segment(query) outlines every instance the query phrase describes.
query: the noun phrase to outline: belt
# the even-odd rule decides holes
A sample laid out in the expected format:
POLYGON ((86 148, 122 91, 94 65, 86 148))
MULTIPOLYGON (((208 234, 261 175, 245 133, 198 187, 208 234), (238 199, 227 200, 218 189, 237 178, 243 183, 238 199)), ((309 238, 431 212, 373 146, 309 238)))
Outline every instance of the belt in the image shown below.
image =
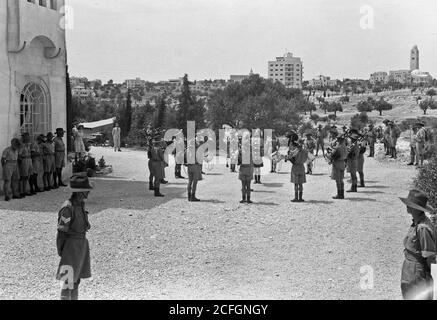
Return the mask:
POLYGON ((62 233, 60 234, 60 238, 69 239, 86 239, 86 235, 85 233, 81 234, 83 233, 68 234, 62 233))
POLYGON ((406 249, 404 251, 404 255, 406 259, 407 260, 420 263, 425 263, 426 265, 426 259, 424 258, 419 254, 414 253, 406 249))

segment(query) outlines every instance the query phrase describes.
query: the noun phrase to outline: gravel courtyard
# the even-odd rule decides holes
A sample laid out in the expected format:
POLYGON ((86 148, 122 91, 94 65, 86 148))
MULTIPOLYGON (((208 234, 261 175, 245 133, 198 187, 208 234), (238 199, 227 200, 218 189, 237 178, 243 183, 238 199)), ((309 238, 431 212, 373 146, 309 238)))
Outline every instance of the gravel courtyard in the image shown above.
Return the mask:
MULTIPOLYGON (((323 159, 318 159, 314 173, 304 187, 304 203, 295 204, 290 202, 294 190, 289 181, 290 164, 284 165, 281 173, 262 176, 263 185, 254 185, 253 205, 240 205, 240 182, 237 174, 229 172, 224 165, 218 165, 200 181, 197 195, 203 202, 190 204, 186 199, 186 181, 174 179, 173 166, 165 170, 170 184, 162 188, 165 198, 155 199, 152 192, 148 190, 145 152, 130 150, 115 154, 111 148, 94 148, 92 152, 98 160, 102 155, 115 170, 110 176, 94 179, 97 189, 91 193, 87 205, 90 215, 91 230, 88 235, 91 251, 93 279, 82 281, 80 299, 401 299, 400 286, 400 275, 403 252, 402 240, 412 220, 397 197, 407 195, 415 170, 397 162, 379 162, 366 158, 365 168, 368 187, 342 201, 334 201, 331 197, 336 193, 335 182, 330 179, 328 166, 323 159), (374 289, 365 290, 360 289, 360 269, 364 266, 371 266, 374 271, 374 289)), ((65 190, 58 190, 16 202, 0 202, 0 299, 59 299, 59 284, 53 277, 59 261, 56 250, 56 234, 57 212, 69 195, 65 190)))

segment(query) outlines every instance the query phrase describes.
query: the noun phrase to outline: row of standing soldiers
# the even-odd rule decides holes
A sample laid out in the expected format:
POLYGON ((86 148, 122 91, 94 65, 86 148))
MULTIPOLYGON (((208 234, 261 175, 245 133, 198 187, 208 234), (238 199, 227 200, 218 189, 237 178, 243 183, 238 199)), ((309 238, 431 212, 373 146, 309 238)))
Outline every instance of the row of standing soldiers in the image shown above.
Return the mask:
POLYGON ((63 140, 65 131, 59 127, 56 131, 56 137, 51 133, 44 135, 38 135, 32 143, 30 134, 26 132, 22 134, 21 139, 15 138, 11 140, 11 145, 3 151, 1 161, 4 185, 5 201, 9 201, 12 199, 21 199, 27 196, 31 196, 41 192, 48 191, 66 186, 62 181, 62 171, 65 166, 66 149, 63 140), (43 182, 43 189, 38 186, 38 175, 43 172, 42 180, 43 182))

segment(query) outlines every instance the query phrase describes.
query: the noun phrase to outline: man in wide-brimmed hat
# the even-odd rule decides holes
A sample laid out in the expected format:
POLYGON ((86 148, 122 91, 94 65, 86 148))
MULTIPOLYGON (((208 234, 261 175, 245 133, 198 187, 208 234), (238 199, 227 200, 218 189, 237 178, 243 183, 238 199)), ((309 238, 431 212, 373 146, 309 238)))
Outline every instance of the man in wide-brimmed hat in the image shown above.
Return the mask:
POLYGON ((413 222, 404 240, 404 252, 405 258, 402 269, 401 284, 402 294, 405 300, 416 299, 424 299, 431 300, 433 295, 433 281, 431 277, 431 264, 436 264, 437 240, 437 236, 436 227, 426 215, 425 212, 435 213, 434 209, 428 205, 428 198, 426 194, 419 190, 411 190, 407 198, 400 198, 403 203, 407 206, 407 212, 413 216, 413 222))
POLYGON ((416 136, 419 129, 420 128, 416 125, 418 124, 416 122, 412 127, 412 132, 410 138, 410 163, 406 164, 409 166, 418 165, 418 160, 417 147, 417 143, 416 136))
POLYGON ((323 156, 324 158, 325 156, 325 133, 322 125, 319 125, 317 129, 316 138, 316 157, 318 156, 319 150, 320 149, 322 150, 323 156))
POLYGON ((35 193, 43 192, 43 190, 39 188, 38 183, 38 177, 39 173, 42 168, 43 164, 43 153, 42 146, 46 141, 45 135, 41 134, 36 137, 36 141, 31 144, 31 151, 32 165, 33 171, 30 177, 29 182, 31 187, 31 191, 35 193))
POLYGON ((400 136, 401 132, 398 126, 395 122, 391 121, 389 124, 390 132, 390 145, 391 149, 390 153, 390 157, 394 159, 397 159, 397 142, 400 136))
POLYGON ((386 152, 386 156, 390 155, 391 149, 390 129, 390 127, 389 125, 391 121, 387 119, 386 118, 383 122, 383 123, 385 126, 383 133, 383 139, 384 147, 386 152))
POLYGON ((313 137, 313 136, 312 132, 307 132, 306 135, 306 139, 304 143, 305 148, 308 152, 307 170, 307 174, 313 175, 313 169, 315 158, 314 153, 316 146, 316 141, 313 137))
POLYGON ((369 152, 369 156, 367 157, 374 157, 375 155, 375 145, 377 138, 377 131, 373 123, 370 123, 368 127, 367 138, 367 143, 368 141, 370 151, 369 152))
POLYGON ((416 136, 416 146, 417 156, 418 158, 417 163, 421 166, 423 166, 425 155, 426 133, 425 125, 424 123, 420 121, 416 123, 416 127, 418 128, 416 136))
POLYGON ((56 185, 60 187, 65 187, 68 186, 64 184, 62 180, 62 171, 65 166, 66 150, 66 148, 63 139, 65 132, 65 130, 61 128, 57 128, 56 131, 56 138, 54 139, 55 159, 55 167, 56 171, 53 173, 54 185, 56 185))
POLYGON ((345 192, 354 193, 358 192, 358 181, 357 176, 358 166, 359 150, 360 148, 357 142, 360 136, 358 131, 354 129, 351 129, 348 135, 349 139, 347 144, 348 146, 347 167, 350 173, 351 177, 351 189, 345 192))
POLYGON ((86 235, 90 228, 88 217, 88 213, 85 209, 85 201, 88 197, 90 191, 94 189, 93 185, 85 174, 77 174, 70 178, 70 185, 67 191, 72 192, 71 198, 65 202, 58 215, 57 251, 61 258, 57 273, 57 280, 63 281, 63 286, 61 292, 61 300, 78 300, 78 289, 81 279, 91 278, 90 255, 89 244, 86 235))
POLYGON ((10 201, 12 195, 14 199, 20 199, 21 197, 19 193, 18 187, 20 176, 19 177, 18 163, 19 151, 21 144, 20 140, 16 138, 11 140, 11 146, 7 147, 3 152, 1 158, 2 172, 4 184, 3 188, 5 195, 5 201, 10 201))
POLYGON ((50 131, 46 136, 46 142, 42 145, 43 153, 43 158, 44 176, 43 174, 44 190, 47 191, 57 188, 57 185, 54 184, 55 181, 52 182, 52 178, 53 174, 56 170, 55 165, 55 151, 53 141, 54 135, 50 131))
POLYGON ((29 192, 27 191, 27 187, 29 183, 29 178, 33 172, 31 154, 31 145, 30 134, 27 132, 23 132, 21 140, 21 146, 19 150, 19 165, 20 181, 19 185, 20 195, 23 198, 27 196, 31 196, 35 194, 31 187, 29 192))
POLYGON ((153 184, 153 188, 155 197, 165 197, 160 192, 160 186, 163 179, 163 173, 164 153, 161 146, 162 140, 159 136, 155 136, 152 142, 152 147, 150 151, 150 162, 149 160, 150 165, 149 167, 151 171, 150 180, 149 180, 151 188, 153 184))
POLYGON ((336 200, 340 200, 345 198, 344 179, 345 165, 345 161, 347 158, 347 153, 346 140, 344 135, 337 137, 337 144, 332 152, 330 161, 332 162, 332 173, 331 178, 336 181, 337 195, 332 198, 336 200))

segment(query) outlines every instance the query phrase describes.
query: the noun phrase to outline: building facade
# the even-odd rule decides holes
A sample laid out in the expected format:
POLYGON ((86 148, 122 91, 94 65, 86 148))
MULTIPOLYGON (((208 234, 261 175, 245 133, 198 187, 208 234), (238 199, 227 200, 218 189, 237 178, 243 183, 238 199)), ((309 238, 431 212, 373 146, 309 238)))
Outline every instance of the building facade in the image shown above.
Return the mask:
POLYGON ((293 57, 293 54, 288 52, 282 57, 277 57, 275 61, 268 61, 268 78, 274 81, 279 81, 287 87, 292 88, 302 88, 303 76, 303 63, 301 59, 297 57, 293 57))
POLYGON ((338 83, 340 81, 333 79, 332 79, 328 76, 327 76, 320 75, 315 78, 309 81, 309 86, 312 87, 335 87, 338 83))
POLYGON ((0 105, 0 150, 6 148, 14 137, 19 138, 23 132, 29 132, 32 137, 54 131, 58 127, 66 128, 66 50, 65 31, 62 25, 63 17, 59 10, 64 6, 64 0, 5 0, 0 2, 0 33, 4 40, 0 41, 0 105))
POLYGON ((376 72, 372 74, 371 73, 370 82, 371 84, 375 84, 380 83, 384 84, 388 83, 389 77, 387 72, 379 71, 381 72, 376 72))
POLYGON ((144 88, 146 85, 146 81, 144 80, 139 79, 141 78, 138 78, 134 79, 129 79, 125 81, 127 88, 127 89, 140 88, 144 88))

